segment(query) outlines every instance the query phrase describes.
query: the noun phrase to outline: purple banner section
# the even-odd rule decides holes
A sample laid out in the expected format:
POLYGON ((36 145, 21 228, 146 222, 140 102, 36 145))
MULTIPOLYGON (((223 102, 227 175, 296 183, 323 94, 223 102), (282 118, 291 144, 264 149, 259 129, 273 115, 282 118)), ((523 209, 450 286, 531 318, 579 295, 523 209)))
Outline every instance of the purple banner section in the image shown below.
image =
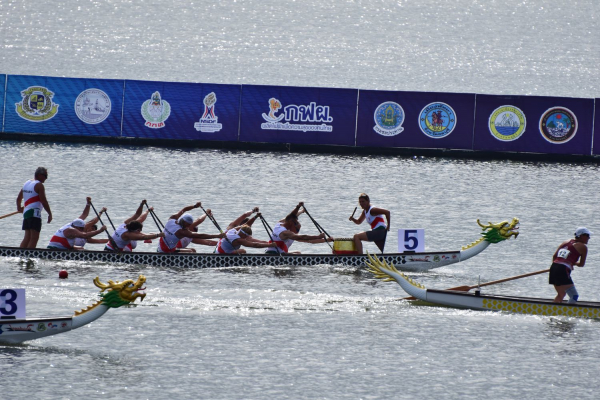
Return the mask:
POLYGON ((593 121, 594 99, 529 96, 514 96, 476 95, 476 115, 474 141, 474 150, 501 152, 524 152, 554 154, 572 154, 591 155, 593 121))
POLYGON ((595 98, 595 113, 594 130, 593 151, 593 155, 597 155, 600 154, 600 98, 595 98))
POLYGON ((240 141, 247 142, 340 145, 353 146, 355 142, 355 130, 358 90, 354 89, 311 88, 244 85, 242 91, 242 101, 240 141))
POLYGON ((31 76, 9 75, 7 83, 4 132, 55 134, 62 135, 119 137, 121 129, 121 116, 123 93, 123 80, 86 79, 31 76))
POLYGON ((237 141, 238 137, 240 98, 241 85, 229 85, 138 81, 126 81, 125 104, 123 118, 123 133, 124 137, 193 140, 237 141))
POLYGON ((357 146, 376 147, 442 148, 451 149, 472 149, 475 94, 401 92, 361 90, 359 98, 359 111, 357 129, 357 146))
MULTIPOLYGON (((4 120, 4 109, 5 111, 4 103, 5 93, 6 75, 0 75, 0 124, 2 124, 4 120)), ((3 132, 4 131, 3 126, 4 125, 0 125, 0 129, 1 127, 3 132)))

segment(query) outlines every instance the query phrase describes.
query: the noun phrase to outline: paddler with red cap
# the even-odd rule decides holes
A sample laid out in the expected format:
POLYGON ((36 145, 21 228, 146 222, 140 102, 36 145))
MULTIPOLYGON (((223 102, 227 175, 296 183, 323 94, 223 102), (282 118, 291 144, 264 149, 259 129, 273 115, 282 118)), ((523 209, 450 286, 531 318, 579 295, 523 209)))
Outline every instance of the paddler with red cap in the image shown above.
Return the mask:
POLYGON ((187 252, 195 252, 195 250, 178 247, 180 240, 184 238, 199 239, 213 239, 225 237, 225 234, 213 234, 215 235, 192 232, 193 231, 187 229, 195 223, 193 216, 186 213, 190 210, 201 207, 201 202, 196 203, 196 204, 184 207, 177 213, 170 216, 163 230, 164 236, 160 240, 157 249, 158 252, 164 253, 187 252))

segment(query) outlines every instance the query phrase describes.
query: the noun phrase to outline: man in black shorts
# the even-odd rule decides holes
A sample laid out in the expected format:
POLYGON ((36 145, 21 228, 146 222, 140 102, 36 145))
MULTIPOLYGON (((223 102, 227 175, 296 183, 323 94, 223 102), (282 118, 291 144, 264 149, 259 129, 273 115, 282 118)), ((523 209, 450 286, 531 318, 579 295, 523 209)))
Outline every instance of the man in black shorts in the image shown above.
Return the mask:
POLYGON ((362 241, 374 242, 383 253, 387 234, 390 229, 390 211, 382 208, 373 207, 370 203, 370 199, 368 195, 362 192, 359 196, 359 206, 361 207, 362 211, 358 219, 351 217, 348 219, 356 224, 361 224, 365 219, 371 227, 371 230, 355 234, 353 239, 357 253, 362 255, 363 251, 362 241))
POLYGON ((570 275, 575 266, 584 267, 587 255, 587 244, 592 233, 591 231, 584 227, 579 227, 575 233, 575 238, 563 242, 554 253, 552 263, 549 274, 549 284, 554 285, 557 295, 554 300, 555 303, 562 303, 564 297, 568 294, 570 298, 568 302, 570 304, 576 303, 579 296, 570 275))
POLYGON ((48 214, 47 222, 50 223, 52 220, 52 213, 46 197, 44 183, 48 177, 48 172, 46 168, 42 167, 38 167, 35 172, 34 179, 27 181, 19 193, 16 202, 18 211, 23 214, 23 223, 22 228, 25 232, 24 238, 19 246, 22 248, 36 248, 40 233, 42 224, 41 217, 41 212, 44 208, 48 214), (22 200, 24 200, 24 206, 21 205, 22 200))

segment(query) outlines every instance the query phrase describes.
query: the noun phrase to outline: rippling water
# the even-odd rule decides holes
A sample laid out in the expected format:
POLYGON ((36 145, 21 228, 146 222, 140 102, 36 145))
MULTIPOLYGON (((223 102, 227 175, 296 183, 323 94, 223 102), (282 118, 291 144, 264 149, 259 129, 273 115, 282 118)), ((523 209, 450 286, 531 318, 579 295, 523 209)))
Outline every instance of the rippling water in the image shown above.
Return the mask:
MULTIPOLYGON (((411 304, 398 300, 405 295, 397 284, 376 281, 363 271, 343 266, 238 268, 219 270, 180 270, 114 264, 1 259, 0 286, 26 287, 29 315, 66 315, 91 303, 96 295, 93 278, 120 280, 146 274, 148 298, 134 309, 117 309, 85 328, 19 346, 0 346, 3 371, 3 393, 17 397, 28 394, 70 398, 125 395, 135 398, 382 398, 406 397, 495 398, 588 397, 595 391, 599 340, 597 321, 476 312, 411 304), (58 280, 61 268, 70 271, 69 280, 58 280)), ((593 204, 599 188, 596 165, 467 161, 432 158, 372 157, 220 151, 0 142, 2 181, 0 210, 12 211, 17 191, 37 165, 47 165, 51 172, 45 187, 56 220, 44 226, 40 243, 45 243, 56 228, 79 215, 88 194, 97 206, 107 206, 112 219, 120 221, 132 214, 140 199, 147 198, 163 220, 185 205, 201 200, 222 225, 257 204, 271 222, 283 217, 300 200, 304 200, 312 215, 334 236, 349 236, 359 228, 347 221, 360 191, 370 192, 374 204, 391 209, 393 227, 425 227, 427 250, 455 250, 479 237, 475 219, 495 222, 515 216, 522 218, 520 237, 492 246, 482 254, 463 263, 411 276, 430 287, 443 288, 497 279, 547 268, 555 247, 581 224, 597 230, 598 220, 593 204)), ((544 274, 492 287, 488 292, 550 297, 554 294, 544 274)), ((592 237, 587 268, 576 271, 575 278, 582 298, 599 301, 596 244, 592 237)), ((19 216, 1 220, 0 245, 17 245, 21 237, 19 216)), ((325 252, 325 245, 294 244, 304 252, 325 252)), ((398 246, 395 232, 387 239, 388 252, 398 246)), ((317 233, 309 220, 303 220, 305 233, 317 233)), ((207 222, 200 231, 215 232, 207 222)), ((257 237, 267 236, 257 228, 257 237)))
MULTIPOLYGON (((594 398, 599 386, 597 382, 600 335, 597 321, 475 312, 400 302, 404 294, 398 285, 374 280, 364 271, 339 266, 239 268, 220 270, 180 270, 114 264, 17 260, 0 258, 0 287, 26 287, 28 316, 69 315, 96 299, 92 278, 120 280, 146 274, 148 297, 135 308, 114 310, 88 327, 18 346, 0 346, 1 398, 43 397, 220 398, 594 398), (70 279, 58 280, 59 270, 68 269, 70 279)), ((156 2, 70 0, 50 2, 0 2, 0 73, 177 81, 338 87, 390 90, 440 91, 585 97, 600 97, 598 26, 599 2, 550 3, 543 1, 286 1, 156 2)), ((516 216, 521 219, 521 236, 490 247, 481 255, 456 265, 410 276, 430 287, 443 288, 488 281, 548 268, 554 248, 582 224, 599 233, 597 165, 455 160, 440 158, 349 156, 4 142, 0 142, 0 215, 14 210, 17 192, 39 164, 51 170, 46 186, 55 221, 43 226, 41 245, 63 224, 79 215, 88 194, 118 222, 130 216, 143 197, 155 207, 161 219, 198 200, 211 209, 222 226, 257 204, 272 223, 303 199, 312 215, 334 236, 347 237, 361 229, 347 221, 359 192, 369 192, 374 204, 392 210, 392 232, 387 242, 387 252, 397 247, 396 228, 425 228, 427 251, 456 250, 479 237, 476 219, 496 222, 516 216)), ((573 275, 582 298, 600 301, 597 243, 593 236, 587 266, 573 275)), ((545 297, 554 296, 544 274, 490 287, 488 292, 545 297)), ((0 220, 0 245, 18 245, 22 236, 17 216, 0 220)), ((307 253, 325 252, 329 247, 296 243, 293 247, 307 253)), ((307 218, 302 231, 316 233, 307 218)), ((207 221, 200 231, 215 232, 207 221)))

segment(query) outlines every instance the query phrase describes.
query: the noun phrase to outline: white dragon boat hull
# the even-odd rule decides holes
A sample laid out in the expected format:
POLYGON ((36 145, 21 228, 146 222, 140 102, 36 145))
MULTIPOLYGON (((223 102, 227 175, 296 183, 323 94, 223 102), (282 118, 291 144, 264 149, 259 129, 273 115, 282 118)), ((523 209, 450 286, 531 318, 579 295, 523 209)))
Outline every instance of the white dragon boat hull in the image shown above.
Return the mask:
POLYGON ((61 317, 43 317, 19 319, 0 318, 0 343, 16 344, 70 331, 86 325, 102 316, 111 308, 115 308, 132 303, 139 298, 143 300, 146 295, 137 292, 143 290, 142 286, 147 279, 141 274, 137 281, 129 280, 118 282, 108 281, 108 284, 101 284, 98 277, 94 280, 94 284, 101 289, 100 300, 94 304, 80 311, 75 312, 73 316, 61 317), (106 294, 101 293, 108 289, 106 294))
POLYGON ((581 301, 574 304, 562 303, 555 303, 550 299, 484 294, 477 290, 475 293, 447 290, 428 289, 406 276, 392 265, 386 264, 375 256, 369 263, 369 270, 374 273, 377 278, 396 281, 409 295, 417 299, 434 304, 458 308, 486 311, 502 311, 532 315, 553 316, 564 316, 590 318, 600 318, 600 302, 587 302, 581 301))

